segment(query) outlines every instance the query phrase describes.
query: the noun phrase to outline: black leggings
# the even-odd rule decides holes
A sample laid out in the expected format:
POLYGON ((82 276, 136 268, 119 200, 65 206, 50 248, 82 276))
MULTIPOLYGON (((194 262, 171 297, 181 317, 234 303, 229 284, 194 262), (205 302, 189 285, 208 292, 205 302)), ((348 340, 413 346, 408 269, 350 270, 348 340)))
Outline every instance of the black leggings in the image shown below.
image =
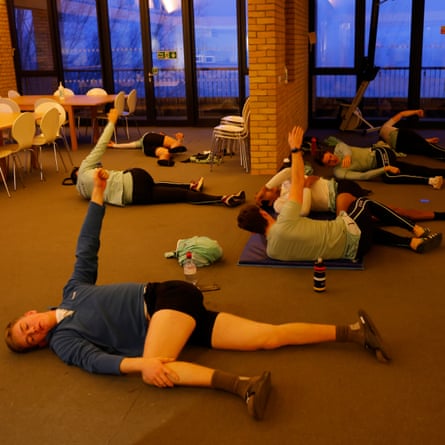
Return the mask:
POLYGON ((400 247, 409 247, 411 239, 411 237, 403 237, 382 229, 379 225, 400 227, 412 232, 415 225, 412 221, 398 214, 386 206, 379 202, 362 197, 353 202, 348 209, 348 214, 357 224, 361 231, 361 235, 357 254, 357 258, 362 258, 370 249, 373 244, 379 244, 400 247))
POLYGON ((428 184, 428 179, 437 176, 445 176, 445 169, 440 169, 406 163, 398 161, 397 157, 393 150, 380 147, 374 147, 373 150, 374 150, 378 168, 390 165, 400 169, 400 174, 393 174, 389 172, 385 172, 383 175, 383 181, 387 183, 410 184, 428 184))
MULTIPOLYGON (((212 347, 211 339, 214 325, 218 312, 207 310, 204 305, 202 292, 195 286, 184 281, 173 280, 160 283, 148 283, 145 292, 144 297, 147 307, 148 314, 152 317, 155 312, 164 309, 168 309, 178 311, 189 315, 195 320, 196 324, 195 328, 190 337, 189 343, 201 346, 212 347)), ((174 326, 172 326, 172 332, 174 333, 174 326)))
POLYGON ((142 205, 168 203, 178 203, 182 202, 196 204, 221 204, 222 195, 216 196, 210 195, 200 192, 190 190, 190 184, 184 183, 176 183, 162 182, 156 183, 148 172, 138 167, 125 171, 131 173, 133 180, 132 204, 137 205, 142 205))
POLYGON ((437 144, 432 144, 427 141, 423 137, 413 130, 405 128, 399 128, 396 141, 396 151, 408 154, 415 154, 429 157, 441 160, 445 160, 445 148, 440 146, 437 144))

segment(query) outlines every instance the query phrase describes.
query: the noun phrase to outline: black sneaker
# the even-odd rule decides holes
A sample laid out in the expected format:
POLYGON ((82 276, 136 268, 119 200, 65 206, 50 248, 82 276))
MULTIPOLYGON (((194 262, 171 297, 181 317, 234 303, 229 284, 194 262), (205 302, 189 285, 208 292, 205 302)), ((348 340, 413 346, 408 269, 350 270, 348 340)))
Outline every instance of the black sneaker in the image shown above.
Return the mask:
POLYGON ((271 375, 270 371, 266 371, 259 377, 253 378, 246 392, 245 400, 249 414, 257 420, 262 420, 263 418, 271 388, 271 375))
POLYGON ((226 195, 222 198, 222 201, 226 206, 231 207, 236 207, 246 202, 246 196, 244 191, 241 191, 236 194, 226 195))
POLYGON ((375 353, 377 360, 381 362, 385 363, 391 360, 388 350, 375 325, 372 320, 367 313, 363 309, 358 311, 359 318, 359 322, 364 332, 364 347, 375 353))

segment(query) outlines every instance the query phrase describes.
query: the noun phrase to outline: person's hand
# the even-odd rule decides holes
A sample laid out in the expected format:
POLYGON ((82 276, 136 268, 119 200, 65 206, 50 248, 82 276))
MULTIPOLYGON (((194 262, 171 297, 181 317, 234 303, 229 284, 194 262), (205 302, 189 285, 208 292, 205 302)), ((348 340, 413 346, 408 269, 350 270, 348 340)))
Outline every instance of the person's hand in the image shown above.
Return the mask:
POLYGON ((423 118, 424 116, 424 111, 423 109, 419 109, 417 112, 419 118, 423 118))
POLYGON ((256 204, 260 206, 261 205, 265 195, 266 191, 267 190, 265 186, 263 186, 260 191, 257 192, 255 196, 255 200, 256 204))
POLYGON ((400 173, 400 169, 399 168, 394 166, 389 165, 384 168, 385 171, 390 173, 393 174, 398 174, 400 173))
POLYGON ((119 117, 118 110, 115 108, 111 108, 107 116, 108 117, 108 121, 114 123, 112 124, 116 124, 117 121, 119 117))
POLYGON ((299 126, 294 126, 292 130, 289 132, 288 137, 288 142, 291 149, 294 148, 301 148, 304 132, 303 128, 299 126))
POLYGON ((107 170, 101 167, 96 169, 95 168, 94 179, 94 183, 95 187, 101 190, 105 190, 109 174, 107 170))
POLYGON ((114 141, 109 141, 107 145, 107 147, 111 148, 114 147, 115 143, 114 141))
POLYGON ((145 383, 153 385, 162 388, 169 387, 173 387, 175 383, 179 380, 179 376, 165 364, 175 360, 171 358, 164 358, 160 357, 158 358, 143 358, 143 362, 141 371, 142 379, 145 383))
POLYGON ((342 161, 342 167, 345 168, 349 168, 351 164, 351 161, 352 159, 350 155, 348 155, 344 157, 342 161))
POLYGON ((321 178, 318 176, 310 175, 312 176, 308 176, 305 178, 304 187, 307 188, 311 188, 313 184, 319 180, 321 178))

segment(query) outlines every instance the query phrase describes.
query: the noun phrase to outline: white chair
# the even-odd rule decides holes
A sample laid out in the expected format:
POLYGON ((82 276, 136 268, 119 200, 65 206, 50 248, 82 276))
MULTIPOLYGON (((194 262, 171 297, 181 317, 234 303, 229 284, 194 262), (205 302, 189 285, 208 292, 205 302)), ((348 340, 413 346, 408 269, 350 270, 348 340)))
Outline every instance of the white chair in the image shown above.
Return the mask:
POLYGON ((56 168, 56 171, 59 171, 57 155, 59 155, 66 172, 67 169, 63 159, 58 149, 57 141, 60 125, 58 108, 50 107, 45 113, 41 119, 40 126, 41 133, 33 138, 32 145, 39 148, 39 157, 40 175, 42 182, 44 179, 43 165, 42 158, 42 150, 45 145, 52 145, 53 149, 56 168))
MULTIPOLYGON (((5 113, 20 113, 21 111, 19 106, 16 102, 11 99, 7 98, 0 98, 0 112, 5 113)), ((12 142, 11 139, 11 133, 9 129, 3 131, 3 139, 9 141, 7 142, 12 142)))
MULTIPOLYGON (((128 123, 129 119, 135 115, 135 112, 137 104, 137 91, 136 89, 132 89, 128 95, 126 102, 127 104, 127 109, 122 112, 121 117, 121 118, 125 120, 126 128, 127 139, 130 140, 128 123)), ((141 133, 139 128, 138 126, 137 119, 134 119, 135 123, 140 137, 141 137, 141 133)))
POLYGON ((56 101, 50 98, 40 98, 35 103, 35 107, 34 112, 37 122, 40 123, 41 119, 48 109, 52 108, 56 108, 59 114, 59 129, 57 139, 63 139, 64 143, 71 165, 73 165, 71 154, 71 150, 66 137, 65 132, 65 128, 68 124, 67 115, 66 111, 62 105, 56 101))
MULTIPOLYGON (((125 104, 125 93, 121 90, 116 96, 114 100, 114 104, 113 106, 117 111, 118 117, 118 121, 121 116, 124 110, 125 104)), ((107 113, 102 114, 97 116, 97 120, 100 121, 104 121, 105 125, 108 120, 108 119, 107 113)), ((115 141, 117 144, 117 132, 116 127, 115 125, 114 136, 115 141)))
POLYGON ((210 170, 212 171, 214 162, 219 164, 222 160, 224 155, 228 152, 232 155, 237 147, 239 152, 241 166, 248 172, 250 168, 249 130, 250 111, 248 111, 244 117, 244 121, 243 126, 233 125, 219 125, 215 127, 213 131, 211 153, 210 170))
POLYGON ((13 90, 12 89, 8 91, 8 98, 12 98, 11 99, 14 97, 20 96, 20 93, 18 92, 19 91, 13 90))
POLYGON ((13 100, 9 98, 0 98, 0 112, 21 112, 19 105, 13 100))
POLYGON ((0 146, 0 175, 4 186, 7 193, 8 197, 11 197, 6 178, 7 175, 7 171, 3 171, 2 164, 2 160, 7 160, 12 154, 12 150, 10 149, 6 146, 0 146))
MULTIPOLYGON (((105 89, 97 87, 96 87, 89 89, 85 94, 88 96, 104 96, 108 95, 108 93, 105 89)), ((81 111, 76 112, 77 123, 77 127, 80 132, 81 119, 90 119, 90 115, 88 112, 88 114, 83 110, 79 110, 81 111)), ((87 124, 85 127, 85 135, 87 134, 88 126, 87 124)), ((104 110, 99 110, 99 114, 104 112, 102 111, 104 110)))
POLYGON ((244 122, 246 114, 250 111, 250 97, 248 97, 244 103, 241 115, 231 115, 225 116, 220 119, 220 124, 223 125, 237 125, 242 126, 244 122))
MULTIPOLYGON (((10 144, 6 147, 12 151, 11 156, 12 160, 13 172, 14 190, 16 190, 16 171, 17 163, 23 171, 23 164, 20 158, 20 153, 30 150, 33 145, 33 141, 35 134, 36 128, 34 115, 29 112, 24 112, 17 117, 14 122, 11 129, 11 135, 15 143, 10 144)), ((23 186, 24 185, 21 173, 19 176, 23 186)))

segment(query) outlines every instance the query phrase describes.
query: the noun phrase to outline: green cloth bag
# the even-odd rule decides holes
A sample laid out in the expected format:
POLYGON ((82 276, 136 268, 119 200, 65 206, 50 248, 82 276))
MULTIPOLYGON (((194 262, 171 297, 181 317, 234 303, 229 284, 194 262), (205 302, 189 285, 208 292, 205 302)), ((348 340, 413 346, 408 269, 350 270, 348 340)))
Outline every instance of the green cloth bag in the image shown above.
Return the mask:
POLYGON ((167 258, 177 258, 180 266, 183 266, 187 252, 191 252, 193 256, 193 260, 198 268, 208 266, 221 259, 223 254, 222 248, 217 241, 205 236, 195 236, 190 238, 178 240, 176 250, 172 252, 167 252, 163 255, 167 258))

